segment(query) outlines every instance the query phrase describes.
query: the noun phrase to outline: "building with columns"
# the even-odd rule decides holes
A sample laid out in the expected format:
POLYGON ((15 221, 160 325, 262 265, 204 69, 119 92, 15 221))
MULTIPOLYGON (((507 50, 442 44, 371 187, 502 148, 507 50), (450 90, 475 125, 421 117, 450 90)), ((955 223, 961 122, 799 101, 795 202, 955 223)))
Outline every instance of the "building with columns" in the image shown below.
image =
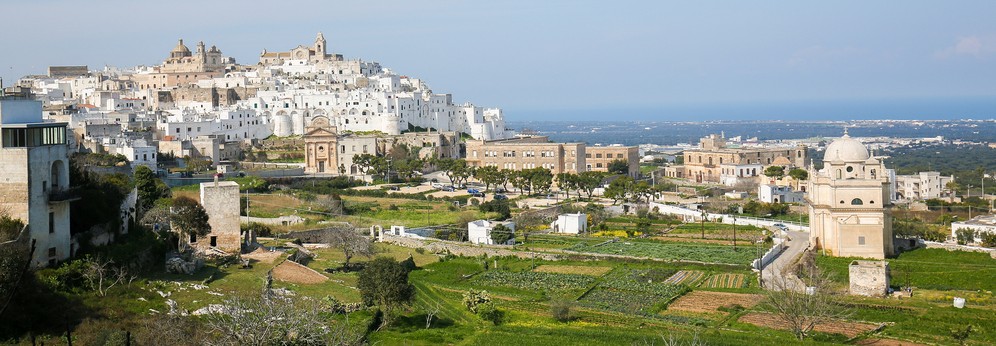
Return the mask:
POLYGON ((807 148, 802 145, 791 147, 752 147, 748 148, 740 147, 729 147, 724 136, 717 134, 713 134, 701 139, 699 148, 684 151, 683 156, 684 161, 683 165, 670 166, 665 169, 665 176, 673 178, 683 178, 701 182, 721 183, 724 176, 733 177, 736 182, 747 179, 758 179, 764 169, 757 169, 773 165, 786 165, 778 163, 782 157, 792 166, 801 167, 805 165, 807 157, 807 148))
POLYGON ((330 125, 328 119, 324 117, 315 117, 312 122, 308 127, 303 139, 305 143, 305 173, 340 173, 337 152, 338 135, 335 127, 330 125))
POLYGON ((857 257, 882 259, 894 253, 890 206, 890 180, 881 157, 872 157, 864 144, 852 138, 845 132, 844 136, 833 141, 826 149, 823 169, 817 171, 810 166, 806 200, 810 216, 810 243, 817 249, 830 256, 845 257, 857 257))

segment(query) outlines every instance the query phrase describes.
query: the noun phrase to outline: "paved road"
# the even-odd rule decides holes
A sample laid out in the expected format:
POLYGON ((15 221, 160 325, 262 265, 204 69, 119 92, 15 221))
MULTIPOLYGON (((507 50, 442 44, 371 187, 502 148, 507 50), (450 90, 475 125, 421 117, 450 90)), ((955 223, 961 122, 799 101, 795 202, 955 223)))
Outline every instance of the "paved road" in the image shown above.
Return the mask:
POLYGON ((761 270, 762 286, 768 289, 780 289, 783 287, 790 288, 800 292, 804 290, 804 284, 794 276, 794 274, 786 273, 789 268, 809 245, 809 234, 806 232, 797 232, 789 231, 785 250, 770 263, 761 270), (784 281, 784 285, 776 284, 784 281))

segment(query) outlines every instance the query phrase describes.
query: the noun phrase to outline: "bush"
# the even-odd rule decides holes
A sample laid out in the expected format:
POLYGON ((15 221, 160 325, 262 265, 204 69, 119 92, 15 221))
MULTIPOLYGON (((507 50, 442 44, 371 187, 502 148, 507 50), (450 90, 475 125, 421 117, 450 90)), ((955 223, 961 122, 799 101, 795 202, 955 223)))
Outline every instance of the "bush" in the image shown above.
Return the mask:
POLYGON ((565 322, 569 321, 573 319, 573 314, 572 310, 574 306, 574 302, 564 299, 558 299, 551 302, 551 314, 554 319, 560 322, 565 322))
POLYGON ((478 307, 478 311, 477 314, 483 319, 491 322, 495 325, 500 325, 504 317, 504 312, 499 309, 495 306, 493 302, 491 302, 478 307))
POLYGON ((492 299, 489 294, 485 291, 479 291, 472 289, 463 294, 463 303, 468 309, 470 311, 474 313, 479 313, 479 308, 492 302, 492 299))
POLYGON ((961 245, 965 245, 969 243, 974 242, 975 234, 974 230, 968 229, 957 229, 956 232, 956 237, 957 243, 961 245))
POLYGON ((511 217, 511 213, 509 204, 507 200, 494 200, 482 203, 480 203, 479 210, 486 213, 489 212, 494 212, 499 214, 499 221, 507 219, 511 217))
POLYGON ((996 233, 993 233, 985 232, 981 234, 982 242, 983 246, 992 248, 996 247, 996 233))

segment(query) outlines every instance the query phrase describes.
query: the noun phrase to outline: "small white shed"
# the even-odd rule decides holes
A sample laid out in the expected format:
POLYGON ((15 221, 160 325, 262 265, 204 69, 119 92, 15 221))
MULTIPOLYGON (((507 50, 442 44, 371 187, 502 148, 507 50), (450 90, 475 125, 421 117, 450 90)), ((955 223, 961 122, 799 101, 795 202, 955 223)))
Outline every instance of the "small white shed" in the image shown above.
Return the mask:
POLYGON ((558 216, 557 220, 551 223, 550 228, 556 233, 560 233, 577 234, 587 232, 587 218, 586 214, 580 213, 574 214, 562 214, 558 216))
MULTIPOLYGON (((508 228, 510 231, 514 232, 514 222, 502 222, 483 220, 478 220, 468 223, 468 239, 474 244, 482 244, 495 245, 491 237, 491 232, 494 227, 501 224, 508 228)), ((514 237, 505 244, 500 244, 503 245, 514 244, 514 237)))

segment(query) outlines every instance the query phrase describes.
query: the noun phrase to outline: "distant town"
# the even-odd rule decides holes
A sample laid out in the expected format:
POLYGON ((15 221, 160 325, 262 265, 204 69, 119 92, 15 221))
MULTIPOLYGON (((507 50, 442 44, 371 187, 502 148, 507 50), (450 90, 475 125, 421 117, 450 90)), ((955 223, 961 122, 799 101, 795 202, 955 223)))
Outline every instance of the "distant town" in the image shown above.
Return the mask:
POLYGON ((262 50, 257 59, 243 62, 224 55, 221 47, 182 40, 163 48, 161 64, 129 67, 49 66, 46 75, 30 75, 0 87, 0 303, 0 339, 20 344, 148 345, 395 344, 569 344, 771 344, 788 342, 877 345, 996 344, 996 219, 993 215, 996 166, 996 120, 925 120, 646 122, 509 122, 500 106, 455 102, 453 94, 430 88, 427 80, 337 51, 321 32, 313 40, 262 50))

